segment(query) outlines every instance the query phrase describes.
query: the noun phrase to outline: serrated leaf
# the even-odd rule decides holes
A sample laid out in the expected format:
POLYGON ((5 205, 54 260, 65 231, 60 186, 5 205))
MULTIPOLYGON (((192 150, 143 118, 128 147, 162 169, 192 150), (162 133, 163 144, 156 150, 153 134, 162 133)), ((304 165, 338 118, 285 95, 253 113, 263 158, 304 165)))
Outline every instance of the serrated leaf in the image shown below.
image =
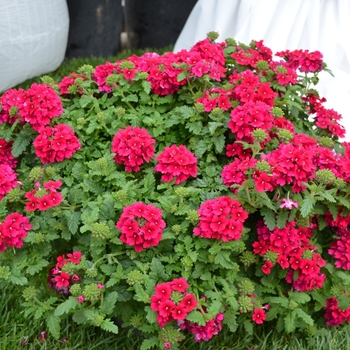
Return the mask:
POLYGON ((40 260, 30 265, 26 270, 27 273, 32 276, 42 270, 42 268, 46 267, 49 263, 49 262, 43 259, 40 260))
POLYGON ((156 258, 153 258, 151 264, 150 268, 149 277, 155 281, 160 281, 160 280, 164 281, 168 279, 168 275, 165 271, 165 267, 162 265, 161 261, 156 258))
POLYGON ((225 312, 224 317, 223 324, 227 325, 230 330, 232 333, 236 332, 237 328, 238 328, 237 317, 233 312, 225 312))
POLYGON ((195 323, 201 326, 203 326, 207 323, 206 322, 203 315, 198 311, 192 311, 186 316, 186 320, 190 321, 191 323, 195 323))
POLYGON ((300 304, 302 304, 310 301, 311 299, 309 295, 305 293, 301 292, 289 292, 289 294, 288 295, 290 300, 293 300, 300 304))
POLYGON ((252 335, 253 333, 253 325, 251 321, 249 320, 245 320, 244 324, 244 328, 248 335, 252 335))
POLYGON ((55 339, 59 339, 60 335, 60 318, 51 313, 46 317, 46 321, 48 328, 49 331, 55 339))
POLYGON ((294 331, 295 329, 295 314, 293 313, 288 313, 284 319, 285 329, 286 333, 290 333, 294 331))
POLYGON ((277 227, 280 229, 284 228, 286 224, 288 217, 289 211, 287 210, 282 210, 278 213, 277 220, 277 227))
POLYGON ((80 221, 80 212, 74 212, 70 214, 67 221, 69 231, 74 235, 78 230, 79 225, 80 221))
POLYGON ((32 137, 26 133, 25 132, 21 133, 23 132, 19 133, 17 137, 14 141, 12 145, 12 153, 13 157, 17 158, 18 157, 26 150, 27 146, 31 143, 32 137))
POLYGON ((270 209, 266 208, 262 208, 260 211, 261 215, 263 216, 265 225, 272 231, 276 226, 276 216, 274 212, 270 209))
POLYGON ((70 296, 68 299, 57 307, 54 313, 55 316, 60 316, 64 314, 69 313, 70 310, 75 309, 75 307, 79 305, 79 302, 78 302, 76 297, 70 296))
POLYGON ((298 308, 294 310, 293 313, 294 314, 304 321, 304 322, 310 326, 313 326, 314 324, 314 322, 311 316, 304 312, 302 309, 298 308))
POLYGON ((115 308, 115 305, 118 299, 118 294, 115 290, 107 295, 103 301, 103 303, 100 307, 100 310, 104 313, 108 315, 112 314, 115 308))
POLYGON ((113 334, 118 334, 119 330, 118 326, 115 324, 109 319, 105 319, 102 323, 100 327, 104 330, 110 332, 115 333, 113 334))
POLYGON ((150 94, 151 90, 151 83, 145 80, 143 80, 141 84, 141 85, 143 89, 146 93, 146 94, 150 94))
POLYGON ((301 215, 305 218, 310 214, 316 202, 314 198, 315 197, 309 196, 305 198, 300 208, 301 215))
POLYGON ((158 347, 159 345, 159 341, 157 337, 151 337, 153 338, 145 339, 142 343, 140 349, 141 350, 148 350, 154 347, 158 347))
POLYGON ((215 150, 217 153, 221 153, 225 148, 225 137, 224 135, 220 135, 214 138, 213 138, 215 149, 215 150))
POLYGON ((269 299, 269 303, 274 304, 280 305, 286 308, 288 307, 289 303, 289 302, 288 298, 284 297, 270 297, 269 299))

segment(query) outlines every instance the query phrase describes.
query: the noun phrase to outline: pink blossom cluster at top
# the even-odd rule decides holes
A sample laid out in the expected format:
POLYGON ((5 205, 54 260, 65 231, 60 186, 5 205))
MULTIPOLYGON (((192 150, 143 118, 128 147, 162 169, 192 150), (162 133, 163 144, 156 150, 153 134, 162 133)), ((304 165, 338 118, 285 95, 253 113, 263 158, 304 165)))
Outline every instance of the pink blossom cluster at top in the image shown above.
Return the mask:
POLYGON ((60 205, 63 199, 62 194, 56 191, 62 186, 62 181, 59 180, 55 181, 49 180, 51 181, 45 182, 43 185, 46 192, 43 193, 39 183, 37 183, 37 187, 31 191, 26 192, 25 196, 27 200, 26 205, 26 211, 28 212, 37 210, 44 211, 56 206, 60 205), (40 190, 40 196, 38 196, 38 190, 40 190))
MULTIPOLYGON (((222 322, 224 318, 224 313, 218 313, 215 317, 208 321, 207 321, 205 325, 199 325, 195 323, 191 323, 190 321, 186 320, 182 321, 178 321, 178 324, 181 330, 186 330, 194 335, 194 341, 199 342, 202 340, 204 341, 208 341, 214 336, 218 334, 222 329, 222 322)), ((202 308, 206 311, 205 307, 202 308)))
POLYGON ((198 303, 193 294, 186 292, 189 286, 185 278, 179 278, 171 281, 159 284, 155 286, 155 294, 151 296, 151 309, 157 313, 157 321, 161 327, 165 327, 166 323, 176 320, 179 321, 183 321, 189 313, 197 307, 198 303))
POLYGON ((332 297, 326 300, 325 312, 326 311, 324 316, 326 320, 326 325, 331 326, 337 326, 345 322, 345 321, 350 322, 350 305, 347 309, 343 310, 339 308, 339 304, 338 300, 334 297, 332 297))
POLYGON ((123 211, 115 227, 121 231, 120 241, 128 245, 133 246, 135 251, 140 252, 144 249, 154 246, 157 246, 161 239, 163 230, 166 225, 165 221, 162 218, 162 211, 151 204, 146 204, 139 202, 137 202, 129 206, 124 207, 123 211))
POLYGON ((162 174, 161 180, 165 182, 170 182, 175 179, 174 184, 179 184, 187 180, 191 176, 196 177, 198 169, 197 164, 197 159, 192 152, 191 152, 183 145, 178 146, 173 144, 172 146, 163 148, 165 149, 155 158, 158 162, 154 169, 157 172, 163 173, 162 174))
MULTIPOLYGON (((321 271, 321 267, 325 266, 326 262, 322 259, 321 255, 315 252, 317 247, 310 244, 312 232, 315 227, 306 227, 296 226, 295 221, 287 222, 284 228, 275 228, 271 232, 262 220, 257 225, 258 241, 253 243, 253 252, 258 255, 265 257, 269 250, 278 254, 277 263, 282 269, 289 269, 286 277, 286 281, 292 284, 295 290, 300 291, 310 291, 316 288, 321 288, 324 282, 325 276, 321 271)), ((266 274, 270 274, 273 263, 267 259, 262 266, 262 271, 266 274)))
POLYGON ((168 52, 162 55, 154 53, 146 53, 139 57, 135 55, 128 58, 127 61, 133 63, 132 68, 125 68, 122 61, 118 61, 114 63, 107 62, 103 65, 97 66, 92 77, 98 85, 100 90, 109 93, 118 84, 109 85, 106 81, 108 76, 112 74, 122 74, 126 80, 130 80, 134 79, 137 72, 144 72, 148 74, 147 80, 151 83, 153 93, 160 95, 167 95, 173 93, 186 83, 187 79, 178 79, 179 75, 184 71, 184 68, 179 68, 179 65, 185 64, 185 70, 189 75, 195 78, 207 74, 213 79, 220 81, 225 75, 225 61, 223 49, 226 44, 222 43, 211 43, 209 39, 206 39, 193 46, 190 51, 184 50, 177 53, 168 52))
POLYGON ((0 223, 0 252, 4 252, 8 247, 12 247, 21 248, 23 245, 23 240, 27 235, 28 231, 32 229, 31 225, 28 218, 17 212, 15 212, 6 216, 5 220, 0 223))
POLYGON ((310 52, 309 50, 294 50, 292 51, 288 50, 279 52, 275 54, 286 59, 289 66, 295 69, 299 69, 302 72, 314 72, 323 70, 324 66, 323 61, 323 56, 321 52, 317 51, 310 52))
POLYGON ((0 164, 5 164, 9 165, 12 169, 15 169, 17 165, 18 160, 12 156, 12 146, 13 142, 12 141, 8 142, 4 139, 0 139, 0 164))
POLYGON ((69 286, 79 281, 80 277, 77 274, 71 275, 66 272, 62 270, 65 264, 72 263, 76 265, 80 264, 83 254, 79 251, 75 251, 72 253, 68 253, 66 256, 64 255, 59 256, 56 258, 57 262, 55 266, 51 269, 49 273, 48 284, 50 289, 55 289, 58 293, 63 294, 69 294, 69 286))
POLYGON ((46 125, 50 123, 51 119, 60 116, 63 112, 63 108, 62 103, 59 97, 51 87, 44 84, 39 84, 33 83, 28 90, 18 89, 11 89, 5 92, 0 99, 0 103, 2 106, 2 110, 0 113, 0 123, 7 122, 12 124, 18 117, 22 122, 26 122, 30 124, 34 130, 39 131, 46 125), (15 107, 18 111, 14 117, 10 116, 11 108, 15 107))
POLYGON ((33 143, 35 150, 36 154, 40 159, 43 164, 57 162, 61 162, 65 159, 71 158, 74 153, 80 149, 81 145, 78 138, 76 137, 72 128, 68 125, 63 124, 59 124, 53 127, 48 126, 42 129, 39 134, 35 139, 33 143))
POLYGON ((198 213, 200 217, 198 227, 194 228, 193 232, 195 236, 199 236, 205 238, 219 239, 225 242, 240 239, 244 228, 243 224, 249 214, 244 210, 239 201, 238 201, 226 196, 222 196, 215 199, 208 200, 201 204, 198 213))
POLYGON ((145 162, 149 162, 154 155, 154 145, 156 141, 149 134, 147 130, 143 128, 127 126, 125 129, 121 129, 113 138, 111 151, 116 154, 114 160, 119 164, 124 164, 126 172, 139 171, 141 165, 145 162))
POLYGON ((17 187, 18 183, 17 179, 17 175, 11 167, 7 164, 6 163, 2 164, 0 162, 0 200, 2 200, 7 193, 10 192, 13 188, 17 187))
MULTIPOLYGON (((67 76, 66 75, 58 85, 59 87, 59 91, 61 95, 68 95, 69 93, 69 88, 73 85, 74 85, 76 79, 78 79, 78 78, 83 80, 87 79, 83 76, 85 75, 78 74, 75 72, 73 72, 67 76)), ((82 93, 82 91, 79 92, 82 93)))

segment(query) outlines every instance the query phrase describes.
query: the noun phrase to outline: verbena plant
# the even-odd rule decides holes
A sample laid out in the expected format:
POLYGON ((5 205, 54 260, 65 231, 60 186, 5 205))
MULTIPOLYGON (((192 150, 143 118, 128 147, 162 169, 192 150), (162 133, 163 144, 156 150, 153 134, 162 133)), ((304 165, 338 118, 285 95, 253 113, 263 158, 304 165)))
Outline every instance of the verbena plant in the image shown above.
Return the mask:
POLYGON ((250 334, 264 322, 286 334, 298 330, 309 333, 327 325, 335 326, 349 320, 350 256, 348 246, 350 215, 349 187, 350 175, 350 144, 337 141, 346 134, 338 113, 325 107, 315 88, 320 70, 327 70, 321 53, 302 50, 280 52, 273 57, 271 50, 256 40, 247 46, 228 39, 222 43, 215 43, 216 33, 211 33, 207 39, 197 43, 191 50, 160 55, 151 53, 93 67, 85 65, 57 84, 48 77, 26 89, 10 89, 0 97, 0 262, 0 277, 7 282, 23 286, 24 316, 45 319, 52 336, 60 338, 60 322, 67 317, 81 325, 93 325, 117 334, 119 325, 139 330, 144 336, 143 350, 156 346, 177 349, 185 332, 193 333, 195 341, 208 341, 225 327, 234 332, 240 327, 250 334))

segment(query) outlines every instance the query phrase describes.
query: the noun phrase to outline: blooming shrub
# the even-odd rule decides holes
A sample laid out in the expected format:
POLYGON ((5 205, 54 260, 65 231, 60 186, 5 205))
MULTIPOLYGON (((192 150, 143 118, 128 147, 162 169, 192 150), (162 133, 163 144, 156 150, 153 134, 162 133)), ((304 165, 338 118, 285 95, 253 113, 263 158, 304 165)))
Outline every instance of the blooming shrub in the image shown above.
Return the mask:
POLYGON ((68 319, 82 325, 93 325, 114 333, 118 333, 117 318, 126 327, 136 328, 144 338, 142 350, 158 347, 176 349, 187 333, 197 341, 208 341, 224 328, 232 332, 254 333, 263 324, 280 332, 313 332, 322 327, 339 325, 350 321, 350 251, 348 247, 350 216, 349 184, 350 180, 350 143, 338 141, 344 134, 340 115, 324 106, 325 99, 316 92, 318 72, 327 69, 320 53, 303 50, 281 52, 275 55, 260 41, 253 41, 247 46, 230 39, 216 44, 213 32, 209 38, 199 42, 190 50, 162 54, 148 53, 95 67, 84 66, 58 83, 47 77, 27 90, 10 88, 0 98, 0 280, 23 287, 23 305, 27 317, 42 318, 53 336, 59 338, 61 320, 68 319))

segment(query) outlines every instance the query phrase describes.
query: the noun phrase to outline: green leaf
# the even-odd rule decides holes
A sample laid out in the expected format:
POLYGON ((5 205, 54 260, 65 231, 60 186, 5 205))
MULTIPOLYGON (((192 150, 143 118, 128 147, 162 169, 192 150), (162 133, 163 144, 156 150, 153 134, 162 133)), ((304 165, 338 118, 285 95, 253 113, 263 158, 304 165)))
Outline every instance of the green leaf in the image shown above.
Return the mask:
POLYGON ((198 311, 192 311, 186 316, 186 320, 190 321, 191 323, 195 323, 201 326, 203 326, 207 323, 206 322, 203 315, 198 311))
POLYGON ((265 225, 272 231, 275 228, 276 224, 276 216, 274 212, 270 209, 266 208, 262 208, 260 211, 261 215, 263 216, 265 225))
POLYGON ((117 325, 113 323, 110 319, 105 319, 102 323, 100 327, 104 330, 110 332, 115 333, 113 334, 118 334, 119 329, 117 325))
POLYGON ((277 304, 282 306, 286 308, 288 307, 289 303, 289 302, 288 298, 284 297, 270 297, 269 299, 269 303, 273 304, 277 304))
POLYGON ((300 209, 301 215, 305 218, 310 214, 314 206, 316 201, 315 201, 314 197, 310 196, 309 196, 305 198, 302 204, 300 209))
POLYGON ((310 301, 311 299, 309 295, 305 293, 301 292, 289 292, 288 295, 291 301, 292 300, 293 300, 300 304, 302 304, 310 301))
POLYGON ((230 258, 230 252, 221 251, 216 255, 214 260, 215 264, 218 264, 227 269, 231 269, 235 267, 234 266, 230 258))
POLYGON ((213 138, 215 149, 215 150, 217 153, 221 153, 224 150, 225 146, 225 136, 223 135, 221 135, 214 138, 213 138))
POLYGON ((12 147, 12 153, 13 157, 17 158, 18 157, 26 150, 27 146, 31 143, 32 139, 31 135, 30 135, 25 132, 20 132, 17 137, 14 141, 12 147))
POLYGON ((285 329, 286 333, 290 333, 294 331, 295 329, 295 313, 288 313, 284 319, 285 323, 285 329))
POLYGON ((70 296, 68 299, 57 307, 54 313, 55 316, 61 316, 61 315, 69 313, 69 311, 76 308, 79 304, 76 297, 70 296))
POLYGON ((226 312, 225 313, 223 323, 223 324, 227 325, 230 330, 232 333, 236 332, 237 328, 238 328, 237 317, 235 313, 233 312, 228 312, 230 311, 226 312))
POLYGON ((304 312, 302 309, 298 308, 294 310, 293 313, 294 314, 299 318, 303 320, 304 322, 310 326, 313 326, 314 324, 314 322, 311 316, 304 312))
POLYGON ((70 232, 74 235, 78 230, 79 225, 80 221, 80 212, 74 212, 70 214, 67 221, 68 225, 68 228, 70 232))
POLYGON ((165 269, 161 262, 161 261, 156 258, 153 258, 151 264, 149 275, 149 277, 155 281, 164 281, 168 279, 168 275, 165 271, 165 269))
POLYGON ((278 213, 277 220, 277 227, 280 229, 284 228, 288 218, 289 211, 287 210, 282 210, 278 213))
POLYGON ((102 312, 108 315, 113 313, 114 309, 115 309, 115 305, 118 299, 118 294, 115 290, 107 295, 103 301, 103 303, 100 307, 101 312, 102 312))
POLYGON ((55 339, 59 339, 60 335, 60 318, 56 316, 52 313, 48 313, 50 314, 46 317, 46 321, 48 328, 49 331, 55 339))
POLYGON ((32 264, 30 264, 26 270, 27 273, 32 276, 39 272, 40 271, 50 263, 44 259, 42 259, 32 264))
POLYGON ((148 350, 154 347, 159 347, 159 341, 157 337, 151 337, 153 338, 145 339, 142 343, 140 349, 141 350, 148 350))
POLYGON ((195 156, 200 159, 207 150, 207 146, 204 140, 201 140, 196 144, 195 149, 195 156))

